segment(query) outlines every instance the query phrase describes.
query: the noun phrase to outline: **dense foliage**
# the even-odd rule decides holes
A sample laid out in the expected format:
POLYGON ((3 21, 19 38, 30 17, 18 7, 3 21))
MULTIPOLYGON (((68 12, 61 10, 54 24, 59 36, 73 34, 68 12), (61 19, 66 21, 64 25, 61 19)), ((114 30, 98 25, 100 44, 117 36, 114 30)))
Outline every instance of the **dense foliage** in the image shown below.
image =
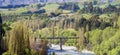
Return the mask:
POLYGON ((61 42, 58 40, 52 40, 54 41, 48 40, 39 40, 39 42, 37 42, 39 38, 56 37, 63 37, 67 38, 72 37, 80 37, 77 39, 64 39, 62 44, 70 46, 76 46, 80 51, 84 49, 90 50, 95 52, 96 54, 97 55, 119 55, 120 53, 120 30, 120 7, 118 4, 114 5, 107 0, 106 6, 104 7, 100 7, 106 4, 100 3, 99 2, 101 1, 92 0, 89 2, 86 1, 81 7, 79 3, 60 3, 56 10, 52 10, 43 9, 44 6, 44 9, 46 5, 45 4, 43 5, 39 3, 19 8, 13 9, 11 9, 5 12, 2 12, 3 24, 1 19, 0 21, 0 50, 1 53, 1 50, 4 50, 5 54, 4 52, 3 55, 47 55, 47 51, 48 47, 47 44, 51 43, 54 44, 58 44, 61 42), (37 48, 36 41, 40 46, 40 48, 37 48), (50 11, 50 13, 46 13, 49 11, 50 11), (3 45, 1 45, 1 44, 5 44, 3 45), (14 9, 14 13, 13 11, 14 9))

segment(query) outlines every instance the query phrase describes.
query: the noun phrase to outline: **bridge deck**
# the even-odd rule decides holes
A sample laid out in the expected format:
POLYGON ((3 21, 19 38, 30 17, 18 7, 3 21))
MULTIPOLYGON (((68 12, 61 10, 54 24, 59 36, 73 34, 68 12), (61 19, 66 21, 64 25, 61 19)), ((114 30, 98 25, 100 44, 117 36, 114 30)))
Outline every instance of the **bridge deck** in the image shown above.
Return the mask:
POLYGON ((40 37, 40 39, 78 39, 80 37, 40 37))

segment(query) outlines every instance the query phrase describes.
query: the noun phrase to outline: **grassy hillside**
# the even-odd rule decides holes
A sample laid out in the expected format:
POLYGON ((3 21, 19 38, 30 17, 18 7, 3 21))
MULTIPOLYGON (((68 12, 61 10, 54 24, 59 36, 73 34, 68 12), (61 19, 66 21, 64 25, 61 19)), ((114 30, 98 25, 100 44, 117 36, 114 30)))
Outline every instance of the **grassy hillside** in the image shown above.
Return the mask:
POLYGON ((46 10, 47 13, 51 12, 49 11, 54 11, 58 9, 59 5, 55 3, 53 4, 48 4, 43 7, 42 8, 46 10))

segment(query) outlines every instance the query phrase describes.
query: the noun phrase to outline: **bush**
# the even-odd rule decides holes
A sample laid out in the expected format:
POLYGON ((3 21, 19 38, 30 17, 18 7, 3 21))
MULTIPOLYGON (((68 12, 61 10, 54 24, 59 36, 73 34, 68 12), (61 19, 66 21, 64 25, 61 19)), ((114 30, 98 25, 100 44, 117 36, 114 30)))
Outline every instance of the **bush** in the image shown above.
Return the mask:
POLYGON ((69 29, 61 31, 60 35, 66 37, 70 37, 78 35, 77 34, 77 32, 73 29, 69 29))
POLYGON ((80 9, 78 5, 75 3, 64 3, 63 5, 59 6, 59 9, 70 10, 74 11, 75 12, 76 12, 80 9))
POLYGON ((6 52, 1 55, 10 55, 10 53, 8 52, 6 52))

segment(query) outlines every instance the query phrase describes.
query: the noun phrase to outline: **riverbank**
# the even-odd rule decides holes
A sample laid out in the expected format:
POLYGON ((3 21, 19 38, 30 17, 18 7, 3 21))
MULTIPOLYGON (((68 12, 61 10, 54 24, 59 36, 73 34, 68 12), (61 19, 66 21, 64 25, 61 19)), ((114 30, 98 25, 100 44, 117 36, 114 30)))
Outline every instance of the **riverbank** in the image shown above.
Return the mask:
POLYGON ((56 55, 67 55, 65 54, 72 55, 95 55, 95 53, 91 51, 85 50, 86 49, 82 50, 84 51, 78 52, 76 47, 72 46, 64 46, 63 44, 63 50, 61 52, 59 45, 55 45, 53 43, 51 48, 50 46, 50 49, 48 51, 48 55, 49 55, 54 52, 55 52, 56 55))

